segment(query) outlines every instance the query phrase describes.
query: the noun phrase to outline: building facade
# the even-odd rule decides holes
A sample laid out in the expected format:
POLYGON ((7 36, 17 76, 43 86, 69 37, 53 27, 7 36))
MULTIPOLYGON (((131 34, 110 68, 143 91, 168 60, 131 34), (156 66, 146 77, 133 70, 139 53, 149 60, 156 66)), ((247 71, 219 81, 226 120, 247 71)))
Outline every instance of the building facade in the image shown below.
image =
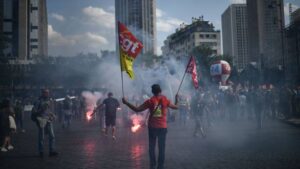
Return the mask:
POLYGON ((292 13, 291 21, 290 25, 286 28, 286 47, 286 65, 288 65, 286 68, 286 77, 287 81, 293 84, 300 84, 300 9, 299 9, 292 13))
POLYGON ((232 57, 233 65, 234 66, 239 70, 241 70, 245 68, 249 63, 248 52, 248 40, 247 11, 246 4, 231 4, 225 11, 222 15, 222 26, 223 54, 232 57))
POLYGON ((125 24, 134 35, 142 42, 144 46, 143 50, 143 54, 149 53, 152 54, 156 54, 156 48, 157 44, 156 39, 157 34, 156 31, 156 0, 115 0, 115 5, 116 23, 119 21, 125 24))
POLYGON ((172 57, 174 57, 178 59, 189 56, 192 52, 195 47, 200 46, 206 46, 210 47, 215 55, 220 55, 221 53, 220 31, 214 29, 214 28, 213 24, 208 21, 204 21, 203 17, 199 17, 201 18, 194 18, 192 19, 192 23, 189 25, 181 25, 180 28, 176 29, 176 32, 167 37, 167 38, 164 42, 164 47, 163 45, 162 50, 163 56, 172 57))
POLYGON ((294 23, 300 21, 300 9, 295 10, 297 11, 292 12, 290 17, 291 19, 291 23, 294 23))
MULTIPOLYGON (((3 28, 2 30, 3 26, 3 16, 4 12, 0 12, 0 36, 4 36, 3 35, 3 28)), ((0 0, 0 11, 3 11, 4 9, 3 5, 4 5, 0 0)), ((2 38, 4 37, 0 37, 2 38)))
POLYGON ((248 31, 248 54, 250 62, 257 62, 261 69, 268 68, 281 67, 285 66, 284 45, 284 19, 283 0, 247 0, 248 31))
POLYGON ((0 3, 3 8, 1 12, 0 16, 3 16, 0 22, 2 25, 0 29, 3 34, 11 40, 8 44, 8 48, 3 52, 5 56, 0 56, 9 60, 16 61, 29 61, 37 57, 46 57, 48 54, 48 31, 46 0, 1 0, 0 3))

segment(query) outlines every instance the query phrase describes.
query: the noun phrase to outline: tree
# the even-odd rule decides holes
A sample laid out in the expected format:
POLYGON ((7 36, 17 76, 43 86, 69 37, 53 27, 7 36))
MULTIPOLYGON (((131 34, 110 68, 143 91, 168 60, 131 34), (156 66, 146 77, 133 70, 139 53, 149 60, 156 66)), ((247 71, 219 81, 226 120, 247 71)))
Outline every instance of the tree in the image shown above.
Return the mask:
POLYGON ((203 45, 199 46, 198 46, 193 49, 191 55, 195 56, 196 60, 198 63, 199 64, 203 66, 208 67, 209 63, 209 57, 212 56, 213 52, 211 48, 207 46, 203 45))
POLYGON ((223 60, 227 61, 231 66, 232 64, 232 57, 227 55, 215 55, 213 54, 213 50, 208 46, 202 45, 194 48, 191 54, 196 57, 196 59, 199 63, 203 63, 205 66, 209 68, 212 64, 216 62, 216 61, 223 60))
POLYGON ((211 48, 211 47, 205 45, 202 45, 195 47, 192 51, 191 55, 195 56, 198 67, 199 67, 198 71, 203 81, 210 81, 210 66, 217 61, 221 60, 225 60, 226 61, 231 65, 232 65, 232 57, 225 55, 214 55, 213 51, 211 48))
POLYGON ((199 46, 198 46, 193 49, 191 55, 195 57, 198 67, 197 72, 198 70, 198 75, 201 76, 200 85, 204 85, 210 81, 210 75, 209 71, 210 69, 210 65, 209 61, 211 56, 212 56, 213 52, 211 48, 207 46, 203 45, 199 46))

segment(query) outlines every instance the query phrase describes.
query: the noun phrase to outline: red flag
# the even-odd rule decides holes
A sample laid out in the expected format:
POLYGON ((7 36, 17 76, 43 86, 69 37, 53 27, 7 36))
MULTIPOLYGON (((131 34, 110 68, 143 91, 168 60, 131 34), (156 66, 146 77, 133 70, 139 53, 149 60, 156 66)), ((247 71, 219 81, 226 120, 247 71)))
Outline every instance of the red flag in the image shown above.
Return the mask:
POLYGON ((137 56, 141 51, 143 47, 143 44, 129 31, 125 25, 120 22, 118 22, 119 38, 119 49, 120 53, 121 69, 122 71, 126 71, 130 78, 134 80, 133 62, 137 56))
POLYGON ((192 75, 192 78, 194 86, 196 89, 199 87, 198 79, 197 74, 196 63, 194 57, 192 56, 189 61, 188 65, 187 66, 186 73, 188 73, 192 75))

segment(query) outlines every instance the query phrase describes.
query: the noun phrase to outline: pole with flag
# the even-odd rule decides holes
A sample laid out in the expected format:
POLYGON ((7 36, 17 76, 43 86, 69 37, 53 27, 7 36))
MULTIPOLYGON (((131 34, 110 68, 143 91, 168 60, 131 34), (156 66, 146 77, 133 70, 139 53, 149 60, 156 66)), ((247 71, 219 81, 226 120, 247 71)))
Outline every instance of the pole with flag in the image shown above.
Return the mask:
POLYGON ((123 23, 119 22, 118 23, 118 34, 119 48, 120 62, 121 72, 122 88, 122 93, 124 98, 124 89, 123 78, 123 74, 122 72, 125 71, 129 75, 130 79, 134 79, 133 63, 138 54, 140 53, 143 47, 143 45, 128 29, 123 23))
POLYGON ((178 89, 177 94, 178 94, 183 83, 184 79, 186 75, 186 73, 188 73, 192 75, 192 78, 194 86, 197 89, 199 86, 198 79, 197 75, 196 62, 194 57, 192 56, 191 56, 186 68, 185 72, 182 79, 178 89))

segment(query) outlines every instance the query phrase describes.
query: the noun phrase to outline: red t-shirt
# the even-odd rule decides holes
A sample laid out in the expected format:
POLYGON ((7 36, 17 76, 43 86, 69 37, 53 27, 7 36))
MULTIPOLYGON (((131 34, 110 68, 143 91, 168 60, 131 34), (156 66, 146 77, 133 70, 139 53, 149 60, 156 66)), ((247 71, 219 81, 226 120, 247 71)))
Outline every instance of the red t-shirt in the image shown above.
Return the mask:
POLYGON ((167 128, 167 113, 170 102, 165 96, 161 95, 157 96, 154 96, 148 100, 147 99, 144 103, 149 110, 150 110, 150 114, 148 122, 149 127, 152 128, 167 128), (158 105, 159 105, 157 109, 156 108, 157 106, 158 105), (157 110, 155 111, 154 111, 155 109, 157 110))

